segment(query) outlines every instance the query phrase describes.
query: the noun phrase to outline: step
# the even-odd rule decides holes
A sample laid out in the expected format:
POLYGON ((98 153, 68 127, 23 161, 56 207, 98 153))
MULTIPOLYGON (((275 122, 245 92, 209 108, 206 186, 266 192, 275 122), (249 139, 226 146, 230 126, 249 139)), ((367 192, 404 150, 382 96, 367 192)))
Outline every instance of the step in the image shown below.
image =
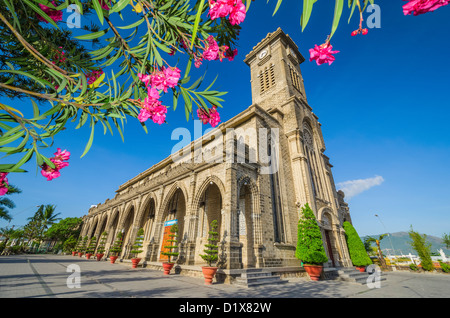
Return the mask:
POLYGON ((284 284, 288 282, 287 280, 283 280, 278 276, 274 275, 272 276, 266 276, 246 278, 241 277, 237 277, 235 280, 234 284, 246 287, 251 287, 265 285, 284 284))
MULTIPOLYGON (((336 270, 338 274, 336 280, 343 281, 351 282, 359 284, 366 284, 368 279, 370 275, 368 272, 361 272, 357 270, 354 268, 340 268, 336 270)), ((386 275, 382 272, 379 273, 380 281, 386 280, 386 275)))
POLYGON ((289 282, 285 280, 282 280, 279 275, 272 275, 272 272, 269 270, 261 268, 256 269, 248 269, 241 273, 241 276, 235 279, 234 284, 245 287, 250 287, 273 284, 283 284, 289 282))

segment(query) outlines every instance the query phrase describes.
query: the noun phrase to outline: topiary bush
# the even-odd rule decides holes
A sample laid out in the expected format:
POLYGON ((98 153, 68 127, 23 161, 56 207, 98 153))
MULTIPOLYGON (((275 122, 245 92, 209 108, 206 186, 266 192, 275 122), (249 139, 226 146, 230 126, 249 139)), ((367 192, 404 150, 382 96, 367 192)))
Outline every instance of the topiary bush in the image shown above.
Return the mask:
POLYGON ((98 248, 97 249, 97 254, 103 254, 105 250, 105 247, 108 233, 105 230, 101 235, 98 248))
POLYGON ((323 246, 322 235, 313 212, 307 203, 302 209, 301 215, 298 224, 298 237, 297 246, 295 254, 296 258, 302 261, 303 263, 313 265, 321 265, 329 260, 323 246))
POLYGON ((179 255, 178 251, 177 253, 172 251, 178 248, 177 243, 178 230, 178 226, 179 225, 175 224, 170 227, 170 233, 172 234, 169 234, 170 239, 166 241, 171 245, 164 246, 164 248, 168 250, 167 252, 163 252, 160 254, 167 256, 168 258, 168 263, 171 263, 171 257, 175 257, 179 255))
POLYGON ((118 232, 117 237, 116 235, 116 239, 114 243, 114 244, 110 250, 110 251, 113 255, 114 256, 118 256, 119 254, 122 250, 122 243, 123 234, 122 232, 118 232))
POLYGON ((209 267, 212 267, 212 264, 217 262, 218 258, 218 245, 216 245, 218 240, 219 234, 217 231, 218 224, 217 220, 213 220, 210 225, 209 238, 208 237, 209 244, 205 245, 206 249, 204 250, 205 254, 201 254, 202 259, 206 261, 207 262, 209 267))
POLYGON ((351 223, 347 221, 343 222, 343 227, 345 231, 345 235, 349 252, 353 265, 358 267, 367 266, 373 263, 368 255, 365 246, 357 232, 351 223))
POLYGON ((141 227, 138 231, 136 239, 134 244, 132 247, 131 254, 133 254, 135 259, 138 255, 139 254, 143 252, 142 248, 142 244, 144 237, 144 231, 141 227))

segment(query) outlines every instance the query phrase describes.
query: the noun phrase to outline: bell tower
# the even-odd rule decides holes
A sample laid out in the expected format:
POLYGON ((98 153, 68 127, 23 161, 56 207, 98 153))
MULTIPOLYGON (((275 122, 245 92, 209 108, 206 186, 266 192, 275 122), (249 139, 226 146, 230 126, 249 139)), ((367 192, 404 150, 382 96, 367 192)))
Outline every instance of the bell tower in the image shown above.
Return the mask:
POLYGON ((261 42, 257 44, 244 60, 245 63, 250 66, 251 78, 252 104, 257 104, 268 111, 274 105, 279 105, 294 95, 306 102, 306 97, 300 65, 305 59, 299 51, 297 46, 291 38, 279 28, 274 32, 268 34, 261 42))

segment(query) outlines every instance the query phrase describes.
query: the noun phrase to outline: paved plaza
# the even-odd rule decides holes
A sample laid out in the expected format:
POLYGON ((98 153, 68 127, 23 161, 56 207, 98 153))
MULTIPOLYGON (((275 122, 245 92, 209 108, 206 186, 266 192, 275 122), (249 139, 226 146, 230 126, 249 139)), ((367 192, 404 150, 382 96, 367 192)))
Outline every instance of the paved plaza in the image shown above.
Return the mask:
POLYGON ((205 286, 202 278, 187 277, 175 274, 166 277, 161 271, 144 268, 131 269, 131 263, 120 263, 112 264, 107 261, 99 261, 65 255, 13 255, 0 257, 0 298, 143 298, 214 299, 228 299, 309 298, 447 298, 450 294, 450 275, 433 273, 387 272, 385 280, 381 281, 380 288, 369 288, 365 285, 328 280, 314 282, 305 277, 299 278, 290 278, 288 283, 280 285, 245 288, 233 285, 217 283, 210 286, 205 286), (79 272, 79 281, 76 276, 79 272))

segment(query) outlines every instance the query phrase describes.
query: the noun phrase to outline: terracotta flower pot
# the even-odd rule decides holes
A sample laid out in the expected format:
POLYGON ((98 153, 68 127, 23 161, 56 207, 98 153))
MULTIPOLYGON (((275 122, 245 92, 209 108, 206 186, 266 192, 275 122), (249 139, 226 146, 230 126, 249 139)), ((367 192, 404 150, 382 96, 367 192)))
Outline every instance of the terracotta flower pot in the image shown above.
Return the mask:
POLYGON ((361 272, 365 272, 365 266, 356 266, 356 269, 360 271, 361 272))
POLYGON ((89 258, 93 255, 90 253, 86 253, 86 259, 91 259, 89 258))
POLYGON ((112 264, 114 264, 116 260, 118 257, 119 256, 110 256, 110 260, 112 264))
POLYGON ((174 263, 171 263, 165 262, 161 265, 163 265, 164 273, 164 275, 170 275, 170 272, 174 265, 174 263))
POLYGON ((202 269, 205 281, 205 285, 212 285, 212 282, 215 275, 218 269, 218 267, 213 267, 203 266, 202 269))
POLYGON ((100 261, 104 255, 103 253, 99 254, 96 254, 96 257, 97 261, 100 261))
POLYGON ((72 254, 72 256, 76 256, 77 252, 75 251, 73 251, 72 254))
POLYGON ((311 280, 315 281, 319 281, 319 279, 323 269, 323 266, 319 265, 309 265, 305 264, 303 265, 311 280))
POLYGON ((84 252, 78 252, 78 256, 81 257, 82 257, 83 253, 84 252))
POLYGON ((133 258, 132 260, 131 258, 132 264, 132 268, 136 268, 138 265, 141 259, 142 258, 133 258))

